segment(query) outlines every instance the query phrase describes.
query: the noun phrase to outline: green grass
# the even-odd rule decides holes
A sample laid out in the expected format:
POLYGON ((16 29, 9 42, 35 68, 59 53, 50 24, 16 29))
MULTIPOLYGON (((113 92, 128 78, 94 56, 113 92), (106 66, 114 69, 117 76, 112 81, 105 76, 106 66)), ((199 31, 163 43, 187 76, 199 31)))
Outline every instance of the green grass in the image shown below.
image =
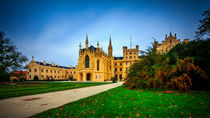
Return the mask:
POLYGON ((67 104, 57 108, 51 109, 41 113, 32 117, 81 117, 85 118, 94 117, 116 117, 120 118, 121 117, 125 118, 132 117, 155 117, 160 118, 160 117, 164 118, 168 117, 171 118, 184 117, 189 118, 190 116, 198 118, 203 117, 210 117, 210 91, 198 91, 186 93, 181 93, 177 92, 173 93, 163 93, 160 91, 156 91, 134 90, 130 90, 121 86, 114 89, 86 98, 67 104))
POLYGON ((0 88, 0 99, 3 99, 13 97, 28 95, 43 93, 51 92, 55 91, 59 91, 64 90, 78 88, 90 86, 93 86, 105 84, 110 84, 106 82, 54 82, 40 81, 34 82, 30 81, 32 82, 21 82, 5 84, 1 83, 0 88))

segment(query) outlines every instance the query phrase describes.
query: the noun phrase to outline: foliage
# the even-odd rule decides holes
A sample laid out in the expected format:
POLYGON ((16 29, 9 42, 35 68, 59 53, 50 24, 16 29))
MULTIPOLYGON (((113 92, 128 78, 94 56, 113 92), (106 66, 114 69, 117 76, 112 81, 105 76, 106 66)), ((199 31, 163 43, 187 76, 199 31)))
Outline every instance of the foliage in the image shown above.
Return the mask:
POLYGON ((209 35, 210 37, 210 9, 209 9, 205 11, 204 12, 202 15, 204 17, 201 21, 200 19, 200 24, 198 28, 198 31, 196 31, 196 36, 194 36, 198 39, 203 38, 201 37, 207 36, 207 38, 210 38, 209 35))
POLYGON ((116 88, 100 93, 99 94, 82 99, 66 104, 62 106, 45 111, 34 116, 32 116, 33 118, 48 117, 53 118, 58 117, 62 118, 63 117, 93 118, 97 117, 116 118, 133 118, 137 117, 144 118, 154 117, 161 118, 170 117, 168 118, 173 118, 184 117, 182 118, 206 117, 206 118, 210 117, 209 110, 209 103, 210 95, 209 97, 210 91, 201 92, 203 91, 190 92, 186 93, 178 92, 168 93, 164 93, 161 91, 134 90, 130 90, 121 86, 116 88))
POLYGON ((147 52, 142 56, 141 60, 133 64, 130 68, 130 72, 128 73, 128 77, 125 83, 128 87, 133 89, 136 88, 144 89, 146 88, 163 89, 182 90, 186 91, 191 90, 192 87, 195 81, 191 80, 196 78, 198 77, 203 79, 207 79, 207 77, 204 71, 197 66, 194 65, 193 59, 188 57, 183 59, 180 59, 176 57, 172 58, 167 53, 165 54, 161 54, 156 52, 156 48, 154 44, 153 48, 149 48, 147 52))
POLYGON ((35 75, 33 79, 34 81, 38 81, 39 79, 37 75, 35 75))
POLYGON ((6 38, 5 37, 4 33, 2 32, 0 32, 0 76, 1 80, 0 81, 4 81, 9 78, 9 72, 11 71, 18 70, 22 68, 22 63, 26 62, 27 60, 28 59, 19 52, 17 50, 16 46, 12 43, 10 39, 6 38))
POLYGON ((4 82, 0 83, 0 99, 4 99, 6 98, 22 96, 26 95, 30 95, 44 93, 58 91, 66 90, 71 89, 86 87, 90 86, 94 86, 106 84, 110 84, 110 82, 53 82, 41 81, 37 82, 33 81, 26 81, 22 82, 12 83, 4 82))
POLYGON ((113 83, 116 83, 117 81, 117 77, 112 77, 111 79, 113 83))
MULTIPOLYGON (((209 39, 201 40, 195 40, 188 42, 190 43, 184 44, 179 44, 177 45, 169 51, 168 55, 171 57, 171 63, 169 64, 173 64, 176 63, 176 59, 178 58, 181 59, 185 59, 187 57, 192 57, 195 65, 201 67, 199 68, 206 72, 207 76, 210 77, 210 62, 209 64, 210 56, 210 37, 209 39)), ((194 79, 194 85, 193 85, 195 89, 201 88, 208 87, 209 81, 210 80, 205 80, 198 77, 195 77, 198 79, 194 79)))

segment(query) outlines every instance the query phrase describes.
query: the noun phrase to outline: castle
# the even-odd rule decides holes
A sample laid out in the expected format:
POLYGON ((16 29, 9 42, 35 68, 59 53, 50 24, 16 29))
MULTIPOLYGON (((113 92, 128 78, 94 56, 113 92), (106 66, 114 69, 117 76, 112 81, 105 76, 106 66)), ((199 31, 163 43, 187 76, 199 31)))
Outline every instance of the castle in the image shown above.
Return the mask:
MULTIPOLYGON (((93 81, 95 82, 110 81, 112 77, 116 77, 118 81, 123 80, 127 77, 127 70, 128 72, 130 66, 136 61, 140 60, 139 51, 139 47, 137 44, 135 48, 129 49, 125 46, 123 46, 123 57, 113 57, 113 49, 111 41, 111 36, 109 40, 108 53, 104 52, 102 48, 100 48, 99 43, 98 41, 97 44, 97 48, 92 45, 89 46, 88 37, 88 35, 86 35, 85 48, 82 49, 81 43, 80 42, 79 49, 79 54, 78 65, 75 67, 70 67, 60 66, 53 63, 49 64, 44 61, 45 62, 39 62, 34 60, 34 57, 32 57, 32 61, 28 64, 27 75, 27 80, 32 80, 36 76, 41 80, 47 80, 51 79, 56 80, 66 80, 73 79, 77 81, 93 81)), ((176 33, 173 37, 171 33, 169 37, 166 36, 165 41, 162 42, 162 44, 158 44, 158 42, 154 42, 157 47, 157 51, 163 53, 168 51, 172 48, 177 44, 182 42, 176 38, 176 33)), ((190 40, 185 38, 184 42, 188 42, 190 40)))

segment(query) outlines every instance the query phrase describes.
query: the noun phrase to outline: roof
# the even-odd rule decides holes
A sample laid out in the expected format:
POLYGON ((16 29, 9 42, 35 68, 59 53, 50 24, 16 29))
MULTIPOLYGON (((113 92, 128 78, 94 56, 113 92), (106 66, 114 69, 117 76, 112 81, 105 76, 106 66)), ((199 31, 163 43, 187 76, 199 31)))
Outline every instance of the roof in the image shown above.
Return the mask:
MULTIPOLYGON (((54 65, 56 66, 51 66, 53 67, 59 68, 70 69, 77 69, 74 67, 69 67, 54 65)), ((43 64, 45 63, 41 62, 35 61, 36 63, 43 66, 50 66, 52 65, 48 63, 46 63, 46 65, 43 64)))
POLYGON ((122 57, 114 57, 114 60, 122 60, 124 58, 122 57))
MULTIPOLYGON (((88 46, 89 51, 94 50, 95 52, 97 48, 92 45, 89 47, 88 46)), ((84 52, 85 49, 86 48, 82 49, 84 52)))

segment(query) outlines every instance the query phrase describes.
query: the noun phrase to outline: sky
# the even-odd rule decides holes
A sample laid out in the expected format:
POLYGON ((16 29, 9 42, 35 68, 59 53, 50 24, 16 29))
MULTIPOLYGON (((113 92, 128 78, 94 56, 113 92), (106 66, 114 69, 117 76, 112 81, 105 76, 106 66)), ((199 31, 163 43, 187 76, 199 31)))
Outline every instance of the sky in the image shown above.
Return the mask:
POLYGON ((135 45, 139 45, 139 49, 145 51, 155 39, 159 42, 165 39, 165 34, 169 34, 171 32, 177 34, 177 38, 182 41, 186 38, 193 40, 199 24, 199 20, 202 19, 202 13, 206 10, 210 8, 210 0, 1 0, 0 9, 0 31, 3 31, 7 37, 11 39, 17 47, 18 50, 29 59, 28 64, 33 55, 36 61, 45 61, 49 63, 55 62, 54 63, 65 66, 73 65, 77 65, 79 53, 79 45, 81 41, 83 49, 85 45, 86 34, 88 33, 89 41, 89 46, 91 45, 96 46, 98 40, 101 48, 102 47, 105 52, 108 52, 108 46, 110 35, 112 39, 113 51, 113 56, 123 56, 122 46, 126 46, 130 49, 130 38, 133 49, 135 45))

